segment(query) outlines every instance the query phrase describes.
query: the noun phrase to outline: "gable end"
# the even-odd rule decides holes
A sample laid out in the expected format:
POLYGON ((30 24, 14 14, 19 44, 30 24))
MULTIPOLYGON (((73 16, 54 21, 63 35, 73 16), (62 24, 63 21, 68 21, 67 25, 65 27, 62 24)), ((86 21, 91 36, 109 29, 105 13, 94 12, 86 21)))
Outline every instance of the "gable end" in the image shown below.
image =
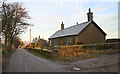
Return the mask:
POLYGON ((108 35, 96 24, 93 20, 80 32, 78 35, 82 32, 92 23, 102 32, 104 36, 108 35))

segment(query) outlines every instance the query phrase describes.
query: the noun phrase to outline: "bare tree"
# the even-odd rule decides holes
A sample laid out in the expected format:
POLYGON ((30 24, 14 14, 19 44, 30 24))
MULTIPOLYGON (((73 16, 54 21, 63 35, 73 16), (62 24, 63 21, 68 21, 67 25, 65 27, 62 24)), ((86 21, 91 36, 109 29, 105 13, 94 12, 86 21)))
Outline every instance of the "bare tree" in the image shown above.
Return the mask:
POLYGON ((7 4, 3 2, 2 7, 0 9, 2 11, 0 11, 2 18, 2 34, 5 38, 5 43, 6 49, 7 49, 11 50, 12 48, 13 39, 18 35, 22 33, 23 31, 24 33, 24 31, 27 27, 31 25, 31 23, 30 25, 27 21, 27 19, 30 19, 30 16, 28 14, 28 10, 27 12, 25 8, 23 8, 22 4, 18 3, 19 2, 13 3, 11 3, 7 4))
POLYGON ((17 47, 21 45, 22 46, 24 46, 24 42, 18 37, 15 37, 13 40, 13 44, 15 48, 19 48, 17 47))

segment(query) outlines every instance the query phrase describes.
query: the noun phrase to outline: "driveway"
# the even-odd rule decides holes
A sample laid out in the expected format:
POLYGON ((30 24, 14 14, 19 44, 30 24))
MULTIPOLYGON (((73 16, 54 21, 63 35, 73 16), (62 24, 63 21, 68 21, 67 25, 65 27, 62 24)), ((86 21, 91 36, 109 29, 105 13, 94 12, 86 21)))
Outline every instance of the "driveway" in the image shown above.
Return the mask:
POLYGON ((118 61, 120 63, 118 60, 119 58, 120 60, 120 57, 118 57, 118 53, 114 53, 116 54, 104 54, 97 57, 84 59, 75 61, 58 61, 55 63, 61 64, 62 67, 68 71, 73 72, 77 72, 75 71, 80 72, 118 72, 118 61), (80 70, 75 70, 72 68, 80 68, 80 70))

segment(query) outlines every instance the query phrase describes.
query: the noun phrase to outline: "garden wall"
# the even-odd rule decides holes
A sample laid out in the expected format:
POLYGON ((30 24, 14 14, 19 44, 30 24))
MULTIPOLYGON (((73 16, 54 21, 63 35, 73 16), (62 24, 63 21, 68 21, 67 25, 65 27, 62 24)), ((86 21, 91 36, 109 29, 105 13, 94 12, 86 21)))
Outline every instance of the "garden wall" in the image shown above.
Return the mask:
POLYGON ((107 52, 104 50, 112 50, 119 49, 120 47, 120 43, 106 43, 102 44, 98 44, 84 45, 78 45, 64 46, 54 47, 52 55, 55 57, 64 57, 62 58, 66 57, 70 57, 82 55, 92 53, 98 53, 102 51, 103 53, 103 51, 107 52))

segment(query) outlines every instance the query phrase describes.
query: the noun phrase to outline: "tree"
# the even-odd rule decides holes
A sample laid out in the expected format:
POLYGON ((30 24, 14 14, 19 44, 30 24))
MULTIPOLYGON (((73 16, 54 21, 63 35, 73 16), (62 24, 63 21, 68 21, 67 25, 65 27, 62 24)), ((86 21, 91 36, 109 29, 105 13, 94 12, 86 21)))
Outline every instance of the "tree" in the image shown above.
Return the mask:
POLYGON ((18 48, 19 45, 24 46, 24 42, 18 37, 15 37, 13 40, 13 44, 15 48, 18 48))
POLYGON ((13 39, 20 34, 23 33, 26 28, 32 24, 29 24, 27 21, 27 19, 30 19, 30 17, 28 13, 25 8, 23 8, 22 4, 18 3, 19 2, 13 3, 11 3, 7 4, 3 2, 2 7, 0 9, 1 10, 0 13, 2 16, 2 36, 4 36, 5 40, 5 44, 6 48, 4 49, 8 49, 11 50, 12 48, 13 39))

